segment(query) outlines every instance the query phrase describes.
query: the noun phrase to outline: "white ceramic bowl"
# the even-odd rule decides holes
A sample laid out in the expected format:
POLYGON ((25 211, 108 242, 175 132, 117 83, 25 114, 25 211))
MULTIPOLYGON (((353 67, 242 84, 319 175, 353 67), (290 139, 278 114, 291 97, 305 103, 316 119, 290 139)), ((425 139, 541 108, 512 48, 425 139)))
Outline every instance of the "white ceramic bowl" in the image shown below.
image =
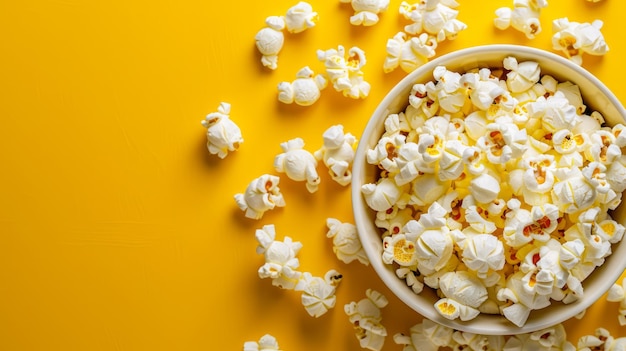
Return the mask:
MULTIPOLYGON (((361 193, 361 185, 376 182, 377 168, 366 162, 366 151, 374 147, 382 134, 384 129, 383 121, 388 114, 403 111, 408 104, 408 95, 413 85, 419 82, 423 83, 433 80, 432 71, 437 66, 443 65, 449 70, 461 73, 477 67, 501 67, 503 59, 508 56, 515 56, 519 61, 532 60, 539 63, 543 74, 550 74, 560 81, 568 80, 580 86, 585 104, 594 110, 601 112, 609 125, 626 122, 626 111, 614 94, 600 81, 586 70, 555 54, 545 51, 528 47, 512 45, 487 45, 460 50, 435 59, 409 74, 396 85, 381 102, 371 117, 360 139, 353 166, 352 199, 355 223, 364 248, 376 272, 386 285, 397 297, 422 316, 441 324, 455 329, 473 333, 497 335, 507 335, 531 332, 558 324, 582 312, 600 298, 622 274, 626 267, 626 239, 612 247, 614 253, 583 282, 584 295, 578 302, 567 304, 553 301, 549 307, 539 310, 532 311, 525 325, 519 328, 502 316, 481 314, 471 321, 449 320, 441 316, 433 307, 438 298, 434 290, 426 286, 421 294, 415 294, 405 282, 397 277, 393 266, 383 263, 381 256, 382 250, 382 242, 379 229, 374 224, 375 213, 367 205, 361 193)), ((626 224, 626 205, 621 205, 611 216, 620 223, 626 224)))

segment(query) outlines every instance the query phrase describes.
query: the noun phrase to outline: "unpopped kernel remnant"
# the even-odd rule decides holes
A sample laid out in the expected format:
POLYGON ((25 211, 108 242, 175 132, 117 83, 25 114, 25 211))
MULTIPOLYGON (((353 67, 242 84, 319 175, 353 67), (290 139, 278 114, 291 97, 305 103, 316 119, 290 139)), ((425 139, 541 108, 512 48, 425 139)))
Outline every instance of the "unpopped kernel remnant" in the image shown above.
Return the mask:
POLYGON ((329 171, 331 178, 342 186, 346 186, 351 183, 352 175, 352 164, 354 159, 355 151, 357 144, 357 139, 350 133, 344 133, 343 125, 333 125, 326 130, 323 134, 323 146, 313 154, 318 161, 322 160, 329 171))
POLYGON ((303 274, 296 269, 299 267, 299 261, 296 256, 302 247, 301 242, 293 242, 291 238, 286 235, 282 241, 277 241, 276 236, 275 227, 272 223, 271 225, 266 225, 261 229, 256 230, 255 236, 259 244, 256 250, 257 254, 263 254, 265 259, 264 265, 259 268, 258 273, 260 278, 268 278, 272 279, 272 284, 283 289, 294 289, 303 274))
POLYGON ((320 178, 316 169, 317 165, 317 161, 312 153, 304 149, 304 141, 300 138, 294 138, 294 139, 281 143, 280 146, 283 152, 275 157, 274 166, 277 172, 285 173, 291 179, 297 181, 306 181, 306 187, 309 192, 313 193, 317 191, 320 182, 320 178))
POLYGON ((280 178, 273 175, 264 174, 250 182, 244 193, 235 194, 234 198, 239 208, 244 211, 246 217, 254 219, 260 219, 266 211, 274 209, 276 207, 285 207, 285 202, 283 196, 278 186, 280 178))
POLYGON ((553 33, 552 41, 553 49, 561 52, 569 59, 578 65, 582 65, 582 57, 583 53, 598 56, 605 54, 610 50, 600 30, 604 23, 600 20, 596 20, 591 23, 581 23, 569 21, 567 17, 553 20, 553 33))
POLYGON ((365 298, 357 302, 352 302, 344 306, 344 312, 348 315, 350 322, 354 325, 356 336, 359 341, 361 347, 376 351, 380 351, 384 343, 387 332, 385 327, 381 324, 382 318, 381 309, 388 304, 388 300, 380 293, 371 289, 367 289, 365 298))
POLYGON ((217 112, 209 113, 201 123, 207 130, 207 148, 211 154, 216 154, 222 159, 226 157, 229 151, 236 151, 243 142, 243 137, 240 129, 229 117, 231 105, 225 102, 221 102, 217 112))

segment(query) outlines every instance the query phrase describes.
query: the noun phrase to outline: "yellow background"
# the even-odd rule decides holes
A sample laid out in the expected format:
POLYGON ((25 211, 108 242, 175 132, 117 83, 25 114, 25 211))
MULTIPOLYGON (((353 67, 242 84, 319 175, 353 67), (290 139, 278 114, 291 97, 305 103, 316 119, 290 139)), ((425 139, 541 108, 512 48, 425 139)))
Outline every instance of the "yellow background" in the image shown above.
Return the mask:
MULTIPOLYGON (((335 0, 310 0, 320 18, 316 27, 299 34, 287 34, 276 72, 263 68, 253 38, 269 15, 282 15, 298 1, 117 0, 103 1, 63 0, 0 1, 0 308, 0 350, 240 350, 246 340, 258 340, 265 332, 275 336, 283 350, 356 350, 360 348, 342 305, 363 298, 367 287, 384 293, 391 302, 383 311, 383 322, 389 333, 384 350, 400 350, 390 336, 407 330, 421 319, 383 287, 372 269, 356 262, 346 265, 333 255, 331 239, 326 238, 326 217, 352 222, 350 189, 331 181, 323 164, 317 168, 323 179, 318 193, 308 194, 303 185, 281 175, 280 186, 288 206, 267 213, 260 221, 245 218, 232 198, 263 173, 277 174, 272 167, 281 142, 301 136, 310 152, 321 148, 323 131, 337 123, 358 138, 377 103, 404 74, 399 69, 389 74, 382 73, 385 42, 408 23, 398 16, 399 0, 393 0, 377 25, 368 28, 349 25, 351 6, 335 0), (337 291, 337 307, 318 319, 306 315, 298 292, 281 290, 256 275, 264 259, 255 253, 254 231, 266 224, 275 224, 278 237, 289 236, 302 243, 299 268, 319 276, 334 267, 346 276, 337 291), (373 85, 369 98, 351 101, 328 87, 315 105, 306 108, 277 102, 276 84, 294 79, 297 70, 306 65, 321 73, 315 50, 358 46, 366 51, 365 79, 373 85), (216 110, 221 100, 232 104, 231 118, 241 127, 245 141, 238 151, 221 160, 207 151, 205 129, 199 124, 206 114, 216 110)), ((459 19, 470 26, 456 40, 440 43, 436 56, 458 49, 488 43, 515 43, 551 50, 551 19, 567 16, 575 22, 605 21, 603 32, 611 51, 603 58, 584 56, 584 66, 607 84, 621 101, 626 101, 624 62, 626 55, 626 3, 616 0, 590 4, 583 0, 552 0, 540 16, 544 31, 532 41, 513 29, 498 31, 492 24, 495 8, 512 5, 510 0, 461 1, 459 19)), ((626 334, 617 322, 617 304, 602 300, 588 311, 582 323, 574 320, 566 322, 570 342, 603 326, 617 336, 626 334)))

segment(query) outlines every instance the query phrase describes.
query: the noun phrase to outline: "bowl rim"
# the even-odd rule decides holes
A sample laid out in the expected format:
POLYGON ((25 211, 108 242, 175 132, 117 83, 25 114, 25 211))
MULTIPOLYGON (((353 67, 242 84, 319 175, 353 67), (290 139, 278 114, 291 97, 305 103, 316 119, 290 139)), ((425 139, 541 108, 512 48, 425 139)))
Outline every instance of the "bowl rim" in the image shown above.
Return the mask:
MULTIPOLYGON (((585 310, 600 298, 620 277, 626 268, 626 261, 613 260, 595 268, 594 273, 599 271, 606 275, 604 281, 592 280, 601 287, 590 292, 585 289, 584 298, 569 305, 555 305, 553 301, 549 307, 531 312, 531 316, 546 310, 557 310, 552 315, 561 317, 529 319, 525 325, 518 327, 500 315, 485 315, 481 313, 476 319, 464 322, 457 319, 450 320, 443 317, 431 306, 418 306, 414 304, 416 295, 391 269, 392 265, 385 265, 381 260, 382 240, 375 242, 368 240, 367 234, 372 228, 377 229, 372 222, 367 228, 363 222, 371 217, 361 215, 373 210, 366 205, 361 192, 366 167, 371 167, 365 160, 366 151, 371 147, 364 137, 373 135, 383 121, 385 116, 395 112, 389 111, 389 107, 407 87, 417 83, 418 78, 432 72, 438 66, 451 62, 461 66, 457 61, 469 55, 480 57, 487 55, 511 56, 528 60, 537 59, 563 66, 568 69, 574 71, 599 90, 608 101, 610 108, 614 108, 621 118, 626 124, 626 111, 612 91, 596 77, 584 68, 557 54, 540 49, 521 45, 503 44, 491 44, 461 49, 445 54, 428 62, 405 76, 385 95, 370 117, 361 135, 357 148, 353 165, 353 180, 351 186, 351 193, 354 219, 360 241, 376 273, 388 289, 405 304, 427 319, 454 329, 484 335, 511 335, 536 331, 564 322, 585 310)), ((626 243, 620 252, 626 257, 626 243)), ((593 274, 582 283, 591 281, 593 274)))

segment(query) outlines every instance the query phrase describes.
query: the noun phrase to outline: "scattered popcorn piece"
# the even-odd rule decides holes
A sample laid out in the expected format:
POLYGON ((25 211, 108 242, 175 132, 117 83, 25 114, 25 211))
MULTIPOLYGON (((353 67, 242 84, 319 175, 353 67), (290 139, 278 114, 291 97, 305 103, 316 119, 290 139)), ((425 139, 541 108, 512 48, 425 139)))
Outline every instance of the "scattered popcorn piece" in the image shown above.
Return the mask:
POLYGON ((365 52, 356 46, 349 49, 347 58, 344 47, 339 45, 337 49, 321 50, 317 51, 318 60, 324 63, 328 77, 336 91, 341 92, 344 96, 356 99, 368 97, 370 89, 370 84, 364 80, 364 73, 360 70, 366 63, 365 52))
POLYGON ((421 323, 417 324, 410 328, 410 335, 398 334, 394 334, 394 341, 396 344, 405 345, 404 351, 414 351, 418 350, 431 351, 435 351, 440 349, 449 347, 455 350, 455 342, 452 337, 454 332, 453 329, 424 318, 421 323))
POLYGON ((274 70, 277 68, 278 59, 278 55, 284 44, 284 36, 283 31, 285 27, 285 22, 283 17, 277 16, 269 16, 265 22, 267 26, 263 28, 255 35, 256 47, 262 55, 261 61, 264 66, 274 70))
POLYGON ((341 3, 350 3, 355 12, 353 16, 350 17, 350 23, 354 25, 372 26, 379 22, 379 14, 387 10, 389 4, 389 0, 340 0, 341 3))
POLYGON ((511 27, 525 34, 528 39, 532 39, 541 32, 542 28, 539 20, 541 9, 547 7, 547 0, 514 0, 513 8, 503 7, 496 10, 496 18, 494 21, 496 28, 503 30, 511 27))
POLYGON ((605 350, 606 351, 622 351, 626 349, 626 337, 614 338, 609 332, 609 331, 603 328, 596 328, 594 335, 587 335, 580 338, 578 342, 576 350, 579 351, 605 350))
POLYGON ((610 289, 607 297, 607 301, 614 302, 618 302, 620 303, 618 311, 618 319, 621 326, 626 326, 626 277, 621 284, 615 283, 610 289))
POLYGON ((291 238, 287 236, 281 241, 276 240, 275 226, 273 225, 266 225, 261 229, 256 230, 255 236, 259 244, 256 250, 257 254, 263 254, 265 259, 265 264, 259 268, 258 273, 260 278, 271 278, 273 285, 285 289, 294 289, 303 274, 296 270, 299 266, 299 261, 296 256, 302 247, 301 242, 293 242, 291 238))
POLYGON ((207 148, 211 154, 216 154, 222 159, 226 157, 229 151, 234 151, 238 149, 243 140, 240 128, 229 117, 231 105, 229 103, 221 102, 217 112, 209 113, 201 123, 207 130, 207 148))
POLYGON ((333 125, 323 133, 323 146, 313 154, 318 161, 323 161, 327 168, 332 179, 341 185, 345 186, 351 183, 352 175, 352 165, 354 158, 357 139, 351 133, 344 133, 342 125, 333 125))
POLYGON ((369 265, 369 260, 361 244, 355 225, 350 223, 343 223, 334 218, 327 218, 326 224, 328 228, 327 237, 333 239, 333 250, 337 257, 339 259, 345 263, 348 264, 355 260, 356 260, 365 265, 369 265))
POLYGON ((319 19, 317 12, 314 12, 312 6, 306 2, 302 1, 288 9, 284 19, 286 29, 291 33, 299 33, 307 29, 314 27, 319 19))
POLYGON ((427 0, 411 5, 404 1, 401 3, 399 12, 404 18, 413 22, 412 24, 405 26, 404 30, 410 34, 417 35, 424 32, 435 38, 437 42, 441 42, 447 39, 452 40, 456 38, 459 32, 466 29, 467 25, 457 19, 458 11, 454 9, 460 5, 454 0, 427 0))
POLYGON ((280 178, 273 175, 264 174, 250 182, 245 192, 234 195, 234 198, 239 208, 243 211, 245 211, 245 216, 254 219, 260 219, 266 211, 273 209, 277 206, 280 207, 285 207, 285 202, 283 196, 278 186, 280 178))
POLYGON ((317 161, 313 155, 308 151, 303 149, 304 145, 304 141, 300 138, 296 138, 280 144, 283 152, 275 157, 274 166, 277 172, 285 173, 291 179, 297 181, 306 181, 306 188, 311 193, 316 192, 320 183, 320 179, 316 169, 317 165, 317 161))
POLYGON ((308 272, 304 272, 300 280, 293 290, 302 291, 302 295, 301 299, 302 303, 309 315, 316 318, 324 314, 330 309, 334 307, 336 302, 336 298, 335 294, 336 288, 342 279, 342 275, 335 270, 330 270, 325 274, 324 278, 318 277, 314 277, 308 272))
POLYGON ((554 34, 552 38, 553 49, 563 52, 564 55, 573 62, 582 66, 582 54, 585 53, 592 55, 600 56, 605 54, 610 50, 600 30, 604 23, 600 20, 596 20, 591 23, 585 23, 571 22, 565 17, 553 21, 553 30, 554 34))
POLYGON ((267 335, 262 336, 258 342, 252 341, 248 341, 244 343, 243 347, 243 351, 280 351, 278 343, 275 337, 269 334, 265 334, 267 335))
POLYGON ((383 67, 384 72, 388 73, 399 67, 406 72, 409 73, 426 63, 436 54, 437 43, 437 39, 425 33, 423 33, 416 37, 408 38, 406 33, 402 32, 398 32, 395 36, 387 41, 386 49, 387 55, 383 67))
POLYGON ((478 307, 488 298, 487 294, 487 290, 483 283, 475 276, 468 272, 459 271, 457 272, 450 272, 446 273, 440 277, 439 288, 444 297, 435 303, 435 309, 444 317, 448 319, 454 319, 459 318, 463 321, 468 321, 478 316, 479 312, 478 307))
POLYGON ((320 74, 317 75, 307 66, 297 71, 296 78, 292 83, 286 82, 282 82, 278 84, 278 100, 286 104, 296 103, 301 106, 309 106, 316 102, 319 98, 323 89, 327 86, 327 80, 320 74))
POLYGON ((387 332, 385 327, 381 324, 382 318, 381 309, 388 304, 388 300, 380 293, 371 289, 367 289, 365 298, 357 302, 352 302, 348 304, 344 305, 344 311, 348 316, 350 321, 354 326, 356 332, 356 336, 359 341, 361 347, 376 351, 380 351, 384 343, 387 332))

